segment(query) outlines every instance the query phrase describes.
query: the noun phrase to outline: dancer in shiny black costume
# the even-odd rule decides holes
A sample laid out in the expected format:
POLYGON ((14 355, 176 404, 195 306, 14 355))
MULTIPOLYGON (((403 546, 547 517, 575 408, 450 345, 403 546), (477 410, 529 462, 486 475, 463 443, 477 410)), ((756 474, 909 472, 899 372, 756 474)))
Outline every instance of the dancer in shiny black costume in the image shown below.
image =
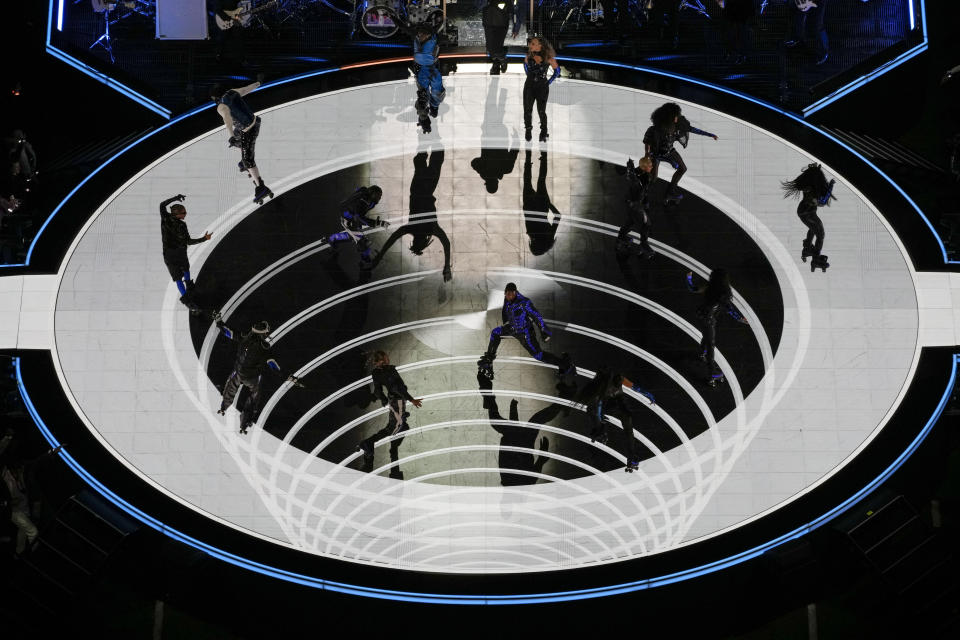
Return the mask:
MULTIPOLYGON (((410 415, 406 410, 407 401, 417 408, 422 407, 422 400, 414 398, 410 395, 404 382, 394 366, 390 362, 388 354, 380 349, 370 356, 372 367, 371 375, 374 388, 374 394, 381 402, 382 406, 389 406, 387 425, 359 443, 357 450, 363 452, 363 459, 365 467, 371 468, 374 456, 374 447, 377 440, 395 435, 408 429, 406 418, 410 415)), ((390 458, 393 463, 398 460, 398 449, 403 440, 402 437, 390 441, 390 458)), ((390 475, 395 478, 402 477, 399 468, 395 465, 391 468, 390 475)))
POLYGON ((785 198, 802 196, 797 209, 797 214, 801 221, 808 229, 801 254, 802 261, 806 262, 807 257, 811 257, 811 272, 818 268, 825 272, 829 265, 827 256, 821 253, 825 237, 824 226, 817 212, 819 207, 827 206, 836 198, 833 194, 835 180, 828 181, 819 164, 811 163, 794 180, 781 182, 785 198))
POLYGON ((627 216, 618 233, 617 244, 617 251, 621 254, 628 255, 636 249, 644 258, 652 258, 656 253, 648 244, 650 226, 648 190, 652 180, 651 174, 653 163, 649 157, 645 156, 635 164, 632 159, 628 159, 626 170, 626 177, 628 184, 628 191, 626 200, 627 210, 627 216), (640 245, 635 244, 630 237, 630 231, 638 231, 640 235, 640 245))
POLYGON ((182 193, 163 201, 160 205, 162 245, 164 262, 180 294, 180 301, 194 312, 198 309, 190 298, 195 286, 190 273, 190 267, 186 248, 190 245, 201 243, 207 241, 211 238, 211 234, 207 232, 197 238, 191 238, 184 220, 187 214, 186 208, 181 204, 186 198, 182 193))
MULTIPOLYGON (((221 404, 218 413, 223 416, 233 403, 239 390, 244 386, 246 393, 241 398, 239 405, 241 416, 240 433, 244 435, 255 422, 259 413, 259 401, 262 373, 265 366, 276 372, 281 370, 275 359, 270 357, 270 344, 268 339, 271 328, 265 320, 254 325, 248 333, 239 336, 218 318, 216 325, 225 337, 238 343, 234 367, 223 388, 221 404)), ((287 380, 298 384, 298 380, 291 375, 287 380)))
POLYGON ((633 432, 633 410, 623 392, 625 386, 647 398, 652 405, 655 401, 653 394, 643 389, 620 374, 605 368, 597 372, 595 378, 582 389, 578 397, 579 401, 586 405, 588 416, 592 425, 591 440, 606 444, 609 439, 605 417, 615 415, 621 422, 624 439, 623 453, 627 460, 626 471, 631 472, 637 469, 639 461, 639 452, 633 432))
POLYGON ((686 282, 689 290, 693 293, 704 293, 704 300, 697 310, 697 314, 701 321, 703 331, 700 345, 701 351, 700 358, 706 363, 708 371, 708 382, 712 387, 726 380, 717 366, 715 360, 715 352, 718 320, 722 313, 727 313, 735 320, 744 324, 750 323, 731 302, 732 292, 728 274, 725 269, 716 269, 711 272, 709 280, 706 284, 699 286, 694 285, 692 272, 686 273, 686 282))
POLYGON ((682 115, 680 106, 675 103, 667 103, 655 109, 651 115, 652 124, 644 134, 645 155, 650 157, 653 163, 651 174, 651 184, 657 179, 660 161, 667 161, 675 170, 665 197, 665 203, 677 203, 683 196, 677 185, 687 169, 679 152, 675 149, 674 144, 678 143, 686 149, 690 133, 710 137, 718 141, 718 135, 693 127, 687 119, 682 115))
POLYGON ((525 140, 530 141, 532 137, 532 110, 534 102, 536 102, 540 125, 540 142, 545 142, 549 136, 547 123, 546 104, 549 94, 549 85, 558 77, 560 72, 553 47, 545 38, 535 36, 528 39, 528 51, 523 63, 526 76, 523 91, 523 100, 525 135, 525 140), (548 76, 552 69, 552 74, 548 76))

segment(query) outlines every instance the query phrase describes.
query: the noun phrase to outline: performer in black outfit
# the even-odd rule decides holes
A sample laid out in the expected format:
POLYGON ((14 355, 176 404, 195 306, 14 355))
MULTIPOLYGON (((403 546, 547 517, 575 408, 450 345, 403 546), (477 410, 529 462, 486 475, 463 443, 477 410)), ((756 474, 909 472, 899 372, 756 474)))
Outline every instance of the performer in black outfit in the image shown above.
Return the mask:
MULTIPOLYGON (((413 398, 409 393, 405 384, 395 367, 391 365, 388 354, 380 349, 372 353, 371 360, 373 368, 371 374, 374 387, 374 395, 380 399, 382 406, 389 406, 388 419, 386 426, 371 436, 361 441, 356 450, 363 452, 363 459, 366 466, 372 466, 375 442, 381 438, 393 436, 408 429, 406 418, 410 415, 406 410, 406 401, 419 409, 422 405, 421 400, 413 398)), ((395 463, 398 458, 398 450, 403 438, 399 438, 391 441, 390 450, 390 460, 395 463)), ((391 471, 391 476, 397 477, 399 470, 395 465, 391 471)))
POLYGON ((746 61, 745 51, 749 33, 748 23, 755 14, 754 0, 716 0, 721 8, 721 17, 725 33, 727 58, 733 57, 735 64, 742 64, 746 61))
POLYGON ((645 156, 634 165, 633 160, 629 158, 626 168, 626 176, 628 183, 628 192, 626 200, 627 210, 627 217, 619 230, 617 242, 617 251, 622 254, 628 254, 639 247, 639 254, 648 259, 656 255, 655 251, 650 247, 648 242, 650 225, 648 192, 653 164, 649 157, 645 156), (635 230, 640 232, 640 242, 637 246, 631 239, 629 233, 635 230))
POLYGON ((594 379, 583 387, 577 399, 587 407, 587 413, 592 425, 591 440, 606 444, 609 439, 605 417, 616 414, 622 424, 624 439, 624 455, 627 459, 626 472, 632 472, 638 468, 639 460, 639 453, 633 433, 633 410, 627 403, 627 399, 623 393, 623 387, 628 387, 646 397, 652 405, 656 401, 652 394, 618 373, 605 368, 598 371, 594 379))
POLYGON ((526 75, 523 92, 525 139, 530 142, 532 135, 532 107, 536 101, 540 124, 540 141, 545 143, 549 136, 547 125, 546 103, 549 95, 549 86, 560 74, 553 47, 545 38, 535 36, 528 39, 528 49, 524 64, 526 75), (548 73, 552 68, 552 74, 548 79, 548 73))
MULTIPOLYGON (((259 395, 263 367, 267 366, 278 373, 280 368, 276 361, 269 357, 270 345, 268 338, 271 329, 266 321, 257 322, 249 332, 239 336, 219 319, 215 322, 224 336, 239 343, 233 370, 227 379, 223 390, 221 403, 218 413, 222 416, 232 404, 238 391, 243 387, 247 388, 245 396, 240 402, 241 420, 240 433, 244 435, 257 419, 259 412, 259 395)), ((288 380, 296 383, 300 382, 291 375, 288 380)))
POLYGON ((816 53, 817 59, 816 65, 823 65, 829 58, 829 45, 827 33, 824 25, 827 0, 803 0, 798 4, 792 2, 792 10, 794 11, 793 36, 785 42, 786 47, 792 48, 804 43, 806 26, 808 16, 812 16, 814 21, 818 49, 816 53))
POLYGON ((188 293, 194 289, 194 283, 190 275, 190 268, 186 246, 208 241, 212 235, 206 231, 203 236, 196 238, 190 238, 185 220, 187 209, 181 204, 174 204, 168 208, 174 201, 183 202, 187 196, 179 194, 163 201, 160 206, 162 242, 164 262, 181 296, 180 301, 189 307, 188 293))
POLYGON ((707 364, 709 385, 714 386, 726 380, 715 363, 715 351, 718 319, 722 312, 726 312, 735 320, 744 324, 750 324, 747 320, 731 302, 732 292, 728 274, 725 269, 716 269, 711 272, 709 280, 705 285, 699 286, 694 285, 692 272, 686 273, 686 280, 688 288, 692 293, 704 293, 704 302, 697 310, 697 314, 701 321, 703 332, 700 347, 702 351, 700 357, 707 364))
POLYGON ((213 4, 215 8, 214 12, 216 16, 230 26, 223 28, 214 20, 210 28, 211 35, 216 44, 216 59, 218 63, 228 62, 242 67, 245 63, 244 56, 244 40, 246 27, 242 25, 239 17, 233 18, 227 11, 235 12, 238 8, 240 0, 215 0, 213 4))
POLYGON ((481 14, 487 52, 492 64, 490 75, 497 75, 507 70, 506 50, 504 44, 509 27, 511 15, 514 11, 514 0, 490 0, 482 9, 481 14))
POLYGON ((706 136, 718 141, 718 136, 691 126, 690 122, 682 115, 680 106, 675 103, 667 103, 655 109, 651 115, 652 126, 648 128, 644 136, 645 154, 650 157, 653 163, 651 174, 651 184, 656 180, 660 161, 667 161, 675 170, 666 195, 666 203, 679 201, 683 196, 677 185, 687 169, 678 151, 673 147, 678 141, 685 149, 691 133, 706 136))
POLYGON ((554 245, 561 215, 550 199, 546 185, 547 169, 548 165, 546 152, 540 152, 537 188, 533 189, 531 152, 528 148, 525 153, 526 157, 524 167, 524 183, 522 201, 526 231, 529 239, 529 247, 532 255, 542 255, 549 251, 554 245), (553 217, 551 222, 549 216, 552 212, 553 217))
POLYGON ((503 324, 495 328, 491 331, 487 350, 478 362, 478 370, 492 380, 494 376, 492 365, 503 335, 517 338, 530 355, 536 359, 558 367, 558 374, 568 386, 575 383, 569 379, 575 377, 576 370, 568 353, 563 353, 559 358, 551 352, 543 351, 538 342, 533 325, 539 327, 543 341, 547 342, 552 338, 552 333, 530 299, 520 294, 512 281, 505 286, 504 302, 501 314, 503 324))
POLYGON ((234 89, 226 89, 219 83, 210 88, 210 96, 217 105, 217 111, 223 120, 229 135, 228 145, 241 148, 241 159, 238 165, 240 171, 246 173, 255 185, 255 191, 253 201, 261 205, 265 197, 273 198, 273 192, 265 185, 255 161, 255 146, 260 130, 261 118, 257 116, 242 97, 261 85, 261 80, 252 84, 234 89))
POLYGON ((443 148, 432 152, 428 163, 427 152, 418 153, 414 158, 414 175, 411 181, 409 206, 410 218, 407 224, 401 226, 391 235, 378 252, 371 266, 375 268, 392 245, 405 235, 411 235, 412 239, 409 250, 419 257, 435 238, 439 239, 444 253, 443 277, 445 282, 452 279, 450 256, 450 242, 446 233, 439 225, 436 213, 436 200, 434 193, 438 184, 445 153, 443 148), (433 216, 418 215, 432 212, 433 216))
POLYGON ((812 255, 811 273, 818 267, 824 272, 829 266, 827 255, 821 255, 825 234, 823 224, 817 213, 818 207, 829 206, 831 200, 837 199, 832 194, 835 180, 828 181, 819 164, 811 162, 798 177, 791 181, 781 182, 785 197, 794 197, 800 195, 801 199, 797 209, 797 213, 801 221, 808 229, 807 235, 804 241, 801 256, 803 262, 812 255))
POLYGON ((366 269, 373 268, 373 259, 371 245, 363 231, 377 227, 389 227, 389 222, 378 217, 374 220, 367 215, 379 202, 382 196, 382 189, 375 184, 368 187, 360 187, 340 205, 341 215, 340 222, 344 230, 322 238, 324 242, 333 246, 342 242, 353 241, 361 258, 360 267, 366 269))

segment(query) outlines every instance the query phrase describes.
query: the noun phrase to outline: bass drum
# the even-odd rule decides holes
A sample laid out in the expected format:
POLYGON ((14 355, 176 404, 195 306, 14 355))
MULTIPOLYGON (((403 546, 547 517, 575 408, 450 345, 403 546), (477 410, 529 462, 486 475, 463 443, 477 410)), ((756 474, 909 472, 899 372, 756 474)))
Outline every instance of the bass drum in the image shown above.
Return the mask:
POLYGON ((442 32, 445 27, 443 17, 443 12, 439 5, 439 2, 432 2, 429 0, 408 0, 405 8, 411 24, 415 25, 425 22, 436 28, 437 32, 442 32))
POLYGON ((364 10, 361 16, 361 29, 372 38, 383 39, 391 37, 398 31, 395 7, 397 3, 386 0, 368 0, 363 3, 364 10))

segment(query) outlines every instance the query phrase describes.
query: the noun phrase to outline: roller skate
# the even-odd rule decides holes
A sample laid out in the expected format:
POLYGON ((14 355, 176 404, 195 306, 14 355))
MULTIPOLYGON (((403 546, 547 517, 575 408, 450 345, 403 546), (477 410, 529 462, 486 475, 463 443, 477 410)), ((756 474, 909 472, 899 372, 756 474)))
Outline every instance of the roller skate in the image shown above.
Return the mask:
POLYGON ((711 388, 715 388, 726 382, 725 376, 715 363, 710 368, 710 374, 707 383, 711 388))
POLYGON ((247 173, 247 169, 245 164, 243 161, 239 161, 241 162, 238 162, 238 168, 241 173, 247 173))
POLYGON ((242 422, 239 428, 239 434, 243 435, 247 434, 249 429, 253 426, 253 422, 242 422))
POLYGON ((258 205, 262 205, 265 198, 273 199, 274 195, 273 193, 264 183, 261 179, 255 190, 253 201, 258 205))
POLYGON ((606 445, 609 438, 605 428, 599 428, 590 433, 591 443, 598 443, 602 445, 606 445))
POLYGON ((429 108, 429 113, 430 117, 435 118, 439 117, 438 116, 438 112, 439 108, 438 105, 431 105, 429 108))
POLYGON ((811 263, 811 272, 813 272, 818 268, 825 272, 828 267, 830 266, 828 260, 828 256, 820 254, 813 256, 811 263))
POLYGON ((418 117, 418 125, 421 129, 423 134, 428 134, 432 132, 431 122, 429 116, 424 114, 418 117))
POLYGON ((373 443, 366 440, 359 442, 356 450, 363 453, 363 459, 365 463, 369 463, 373 461, 374 455, 374 448, 373 443))
POLYGON ((663 201, 664 207, 671 207, 675 208, 684 197, 682 191, 677 188, 670 187, 665 195, 664 202, 663 201))
POLYGON ((628 459, 625 469, 625 472, 632 473, 638 470, 639 460, 633 459, 628 459))
POLYGON ((808 257, 816 257, 816 252, 813 246, 812 242, 805 239, 803 242, 803 247, 801 257, 802 262, 806 263, 808 257))
POLYGON ((486 355, 485 354, 481 359, 477 361, 478 373, 490 380, 494 380, 494 373, 492 365, 493 359, 486 355))
POLYGON ((647 260, 651 259, 656 256, 656 251, 652 249, 646 241, 641 241, 637 249, 639 256, 647 260))

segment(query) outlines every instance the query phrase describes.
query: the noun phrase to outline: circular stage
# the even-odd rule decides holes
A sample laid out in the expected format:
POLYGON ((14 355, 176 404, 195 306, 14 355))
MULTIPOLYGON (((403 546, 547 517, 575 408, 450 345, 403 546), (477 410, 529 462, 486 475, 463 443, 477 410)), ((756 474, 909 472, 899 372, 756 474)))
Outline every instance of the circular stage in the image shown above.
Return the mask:
POLYGON ((550 143, 523 142, 520 73, 492 77, 464 69, 446 79, 447 97, 431 135, 418 133, 410 79, 349 87, 264 107, 256 162, 276 197, 257 207, 222 126, 155 150, 155 159, 105 195, 69 248, 55 281, 54 366, 68 400, 98 443, 177 514, 162 522, 202 543, 313 579, 359 575, 366 586, 439 591, 450 573, 479 581, 466 588, 528 593, 638 579, 704 566, 806 529, 876 477, 918 432, 944 392, 934 384, 909 425, 893 426, 920 366, 923 347, 935 343, 918 294, 925 281, 878 201, 846 174, 852 158, 813 156, 784 133, 690 101, 609 83, 562 79, 550 88, 550 143), (618 420, 608 426, 609 440, 596 439, 577 394, 557 385, 556 369, 530 357, 515 339, 503 340, 490 386, 475 366, 499 317, 507 281, 535 303, 554 335, 544 349, 573 356, 580 389, 602 368, 613 368, 654 394, 655 403, 632 391, 634 437, 643 458, 636 473, 624 473, 627 447, 618 420), (183 192, 191 236, 211 232, 212 240, 189 248, 198 302, 240 333, 264 318, 272 324, 272 353, 284 373, 264 375, 259 419, 248 434, 239 434, 239 413, 216 414, 236 350, 206 314, 192 315, 181 305, 161 259, 158 203, 183 192), (689 170, 680 183, 686 197, 674 208, 660 204, 672 169, 664 164, 652 192, 651 258, 617 251, 617 232, 626 215, 624 163, 641 156, 651 110, 676 100, 694 126, 719 135, 718 141, 696 135, 681 152, 689 170), (831 269, 815 273, 799 258, 806 231, 780 186, 814 161, 837 181, 833 205, 822 210, 831 269), (685 273, 700 282, 719 266, 730 271, 736 305, 750 325, 721 320, 716 358, 728 384, 712 387, 700 353, 699 297, 686 289, 685 273), (385 349, 423 408, 411 408, 409 429, 376 442, 373 465, 365 467, 357 444, 386 425, 388 411, 371 398, 364 354, 385 349), (400 229, 374 270, 362 269, 353 242, 331 245, 322 239, 340 230, 339 204, 359 186, 380 184, 385 196, 373 212, 392 224, 368 235, 377 250, 400 229), (443 279, 447 244, 453 279, 443 279), (306 388, 283 381, 292 372, 306 388))

